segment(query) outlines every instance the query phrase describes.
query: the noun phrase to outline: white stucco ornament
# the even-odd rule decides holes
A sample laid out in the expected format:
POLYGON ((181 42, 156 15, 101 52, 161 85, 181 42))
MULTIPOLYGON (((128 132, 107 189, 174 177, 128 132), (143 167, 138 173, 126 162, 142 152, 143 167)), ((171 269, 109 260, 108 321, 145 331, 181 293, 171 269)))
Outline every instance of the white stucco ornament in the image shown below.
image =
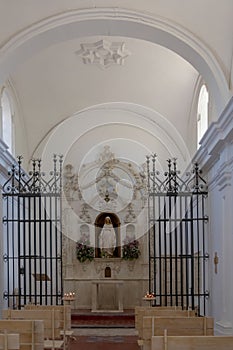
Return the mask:
POLYGON ((112 42, 105 40, 101 40, 94 43, 86 43, 80 44, 81 49, 76 52, 77 55, 81 57, 84 64, 93 64, 97 65, 102 68, 107 68, 113 65, 123 65, 125 59, 130 55, 129 51, 125 49, 125 42, 112 42))

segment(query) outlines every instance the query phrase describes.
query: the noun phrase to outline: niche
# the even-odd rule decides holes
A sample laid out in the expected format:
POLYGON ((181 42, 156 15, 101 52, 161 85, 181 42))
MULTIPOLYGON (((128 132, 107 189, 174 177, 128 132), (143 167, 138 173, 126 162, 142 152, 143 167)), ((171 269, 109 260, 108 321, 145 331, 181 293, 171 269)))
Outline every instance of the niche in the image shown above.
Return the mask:
POLYGON ((105 269, 105 278, 111 278, 111 269, 108 265, 105 269))
POLYGON ((118 217, 118 216, 113 213, 107 212, 101 212, 103 213, 99 214, 95 221, 95 257, 98 258, 120 258, 121 256, 121 248, 120 227, 120 221, 118 217), (115 235, 115 247, 113 251, 113 252, 105 254, 104 249, 101 248, 101 239, 100 241, 102 231, 104 227, 106 220, 107 216, 109 219, 110 217, 111 225, 113 228, 115 235))

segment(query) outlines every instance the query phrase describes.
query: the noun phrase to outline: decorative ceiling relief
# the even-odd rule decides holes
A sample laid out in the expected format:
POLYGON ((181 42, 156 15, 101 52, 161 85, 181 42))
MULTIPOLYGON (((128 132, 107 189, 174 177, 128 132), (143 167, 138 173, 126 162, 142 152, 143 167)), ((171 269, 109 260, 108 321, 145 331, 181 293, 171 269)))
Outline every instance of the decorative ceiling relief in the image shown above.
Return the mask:
POLYGON ((86 43, 80 44, 81 49, 76 52, 77 55, 81 57, 84 64, 93 64, 97 65, 101 68, 107 68, 113 65, 123 65, 125 60, 131 53, 125 49, 125 42, 112 42, 105 40, 101 40, 94 43, 86 43))

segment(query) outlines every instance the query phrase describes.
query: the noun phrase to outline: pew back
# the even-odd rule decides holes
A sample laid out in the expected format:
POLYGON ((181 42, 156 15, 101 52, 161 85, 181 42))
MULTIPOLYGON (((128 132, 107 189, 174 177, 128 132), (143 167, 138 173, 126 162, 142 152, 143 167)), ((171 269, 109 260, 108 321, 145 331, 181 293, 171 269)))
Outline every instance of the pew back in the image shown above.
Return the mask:
POLYGON ((0 349, 7 350, 19 350, 20 348, 19 334, 8 334, 5 332, 4 334, 0 334, 0 349))
POLYGON ((142 334, 143 344, 143 349, 147 350, 151 349, 151 340, 152 336, 163 336, 165 330, 167 330, 167 334, 173 336, 187 336, 214 335, 214 325, 213 318, 207 317, 151 317, 147 316, 143 318, 143 330, 142 334))
POLYGON ((44 325, 43 321, 37 320, 0 320, 0 332, 2 333, 6 332, 9 334, 15 334, 15 333, 19 334, 20 350, 44 350, 44 325))
POLYGON ((150 310, 157 310, 154 312, 159 312, 163 310, 174 311, 178 310, 182 310, 182 308, 178 306, 160 306, 156 307, 146 306, 135 306, 135 328, 138 329, 138 317, 145 313, 145 316, 150 316, 150 314, 146 314, 150 312, 150 310))
POLYGON ((61 326, 63 330, 70 330, 71 328, 71 306, 69 305, 39 305, 27 304, 29 305, 25 305, 24 308, 26 310, 52 310, 59 311, 59 318, 61 326))
POLYGON ((59 318, 59 311, 55 310, 17 310, 5 309, 7 310, 3 310, 2 314, 4 319, 8 319, 35 320, 42 320, 44 323, 44 338, 47 339, 56 339, 60 337, 61 326, 61 322, 59 318))
POLYGON ((213 318, 209 317, 162 317, 153 317, 147 316, 143 318, 143 339, 150 339, 154 335, 160 335, 160 336, 164 334, 164 330, 166 329, 168 335, 214 335, 214 325, 213 318))
POLYGON ((195 311, 193 310, 172 309, 164 309, 149 307, 151 308, 143 309, 138 309, 137 312, 137 317, 135 314, 135 328, 137 329, 139 338, 142 338, 143 328, 143 318, 147 316, 148 318, 148 316, 153 317, 151 316, 160 317, 194 317, 195 315, 195 311))
POLYGON ((152 341, 151 350, 228 350, 233 349, 233 336, 169 336, 165 337, 159 336, 153 336, 152 341))

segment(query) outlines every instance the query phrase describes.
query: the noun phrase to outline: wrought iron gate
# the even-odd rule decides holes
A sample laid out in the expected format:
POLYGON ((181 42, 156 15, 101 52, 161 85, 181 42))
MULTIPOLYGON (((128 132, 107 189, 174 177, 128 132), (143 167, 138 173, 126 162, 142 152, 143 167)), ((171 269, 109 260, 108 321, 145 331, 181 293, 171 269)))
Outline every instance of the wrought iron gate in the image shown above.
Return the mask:
POLYGON ((156 304, 161 305, 177 305, 187 308, 197 309, 199 314, 206 315, 206 299, 209 294, 207 288, 207 264, 208 256, 206 242, 207 229, 206 224, 208 220, 205 203, 207 196, 207 186, 196 163, 192 172, 187 172, 181 179, 177 166, 176 160, 168 160, 168 169, 164 174, 160 174, 156 167, 156 155, 153 155, 147 158, 148 190, 149 248, 149 291, 156 294, 156 304))
POLYGON ((62 259, 61 200, 62 178, 62 156, 54 156, 53 161, 53 170, 48 174, 43 173, 41 169, 41 160, 32 160, 32 171, 27 174, 22 170, 22 157, 18 157, 18 165, 13 165, 9 174, 9 178, 3 187, 3 221, 4 277, 5 288, 4 297, 8 302, 8 307, 19 308, 28 303, 43 304, 58 304, 62 303, 63 288, 62 285, 62 259))

